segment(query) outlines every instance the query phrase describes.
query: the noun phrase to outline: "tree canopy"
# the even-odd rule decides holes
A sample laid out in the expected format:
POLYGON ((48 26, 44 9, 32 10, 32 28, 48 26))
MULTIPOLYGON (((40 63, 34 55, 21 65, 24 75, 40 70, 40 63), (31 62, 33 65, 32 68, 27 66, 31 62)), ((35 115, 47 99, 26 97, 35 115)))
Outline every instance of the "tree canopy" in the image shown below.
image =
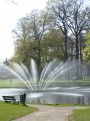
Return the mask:
MULTIPOLYGON (((85 33, 90 29, 90 9, 89 7, 85 5, 85 1, 83 0, 49 0, 47 5, 45 9, 40 11, 38 10, 34 10, 30 13, 20 19, 16 27, 13 31, 16 37, 14 61, 21 63, 21 62, 27 65, 28 66, 30 62, 30 59, 33 58, 35 59, 40 69, 44 66, 44 64, 50 61, 55 58, 58 58, 64 61, 75 58, 78 60, 78 59, 82 60, 83 51, 86 59, 87 57, 87 52, 89 58, 89 52, 88 45, 85 49, 85 33), (84 48, 84 51, 81 50, 83 50, 84 48)), ((86 46, 87 45, 89 40, 86 42, 86 46)))

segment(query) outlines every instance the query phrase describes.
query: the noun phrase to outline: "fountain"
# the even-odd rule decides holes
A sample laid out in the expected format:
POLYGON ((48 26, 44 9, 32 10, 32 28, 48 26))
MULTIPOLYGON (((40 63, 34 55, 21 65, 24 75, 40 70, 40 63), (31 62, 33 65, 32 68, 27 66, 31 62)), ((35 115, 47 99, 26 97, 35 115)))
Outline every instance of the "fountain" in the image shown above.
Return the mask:
MULTIPOLYGON (((67 103, 74 104, 90 104, 89 100, 90 96, 89 95, 90 91, 89 87, 87 88, 86 86, 78 85, 77 77, 78 79, 82 78, 90 74, 89 73, 89 72, 86 65, 80 62, 75 60, 73 61, 67 61, 66 63, 62 62, 58 61, 60 60, 55 59, 48 64, 46 64, 41 73, 40 78, 39 76, 37 66, 34 60, 32 59, 31 58, 31 63, 30 70, 28 70, 26 66, 23 64, 12 63, 11 67, 5 66, 6 70, 10 71, 10 72, 18 78, 26 85, 28 89, 27 94, 27 100, 32 103, 32 102, 34 103, 51 104, 67 103)), ((81 84, 84 83, 84 85, 86 85, 88 84, 83 81, 82 80, 81 84)))

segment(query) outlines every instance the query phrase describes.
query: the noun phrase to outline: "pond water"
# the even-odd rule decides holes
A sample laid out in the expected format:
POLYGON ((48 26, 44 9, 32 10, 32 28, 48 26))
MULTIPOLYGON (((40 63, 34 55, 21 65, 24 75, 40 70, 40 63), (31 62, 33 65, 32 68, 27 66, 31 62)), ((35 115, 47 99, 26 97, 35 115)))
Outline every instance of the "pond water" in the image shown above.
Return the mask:
MULTIPOLYGON (((1 88, 0 91, 0 98, 2 101, 2 96, 7 95, 14 95, 17 99, 21 99, 20 98, 21 93, 26 93, 26 102, 29 103, 51 104, 69 103, 70 104, 86 104, 84 105, 90 104, 90 87, 88 86, 80 86, 81 85, 90 85, 90 70, 88 65, 76 60, 70 61, 69 60, 66 62, 65 63, 55 59, 49 63, 45 65, 45 66, 42 70, 41 74, 39 76, 39 74, 36 62, 32 59, 31 58, 31 63, 29 71, 28 69, 24 64, 20 64, 14 63, 13 64, 11 67, 11 68, 5 65, 1 65, 0 76, 1 77, 5 76, 6 74, 7 79, 13 79, 15 78, 11 76, 13 75, 14 76, 24 84, 25 84, 27 88, 1 88), (81 79, 81 81, 80 81, 76 79, 81 79), (78 86, 75 85, 80 85, 78 86)), ((18 84, 17 81, 14 82, 18 84)))
POLYGON ((66 88, 62 87, 48 88, 48 89, 41 92, 30 92, 28 89, 24 88, 0 88, 0 100, 4 100, 2 98, 2 96, 11 95, 13 95, 17 98, 15 99, 20 99, 20 94, 25 93, 26 93, 26 102, 29 103, 33 103, 48 104, 58 104, 62 103, 75 104, 83 104, 87 105, 90 104, 90 87, 86 86, 88 87, 68 87, 66 88))

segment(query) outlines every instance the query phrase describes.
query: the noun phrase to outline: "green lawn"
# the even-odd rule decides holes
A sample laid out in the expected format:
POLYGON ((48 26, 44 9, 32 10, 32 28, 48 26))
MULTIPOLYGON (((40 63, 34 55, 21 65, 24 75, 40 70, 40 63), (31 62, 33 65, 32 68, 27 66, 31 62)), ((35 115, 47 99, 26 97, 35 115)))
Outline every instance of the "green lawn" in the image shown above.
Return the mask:
MULTIPOLYGON (((60 86, 64 87, 67 86, 65 87, 70 86, 68 87, 73 86, 87 86, 88 85, 89 87, 90 83, 90 78, 85 78, 81 80, 72 80, 74 81, 70 80, 57 80, 50 84, 52 85, 49 86, 53 87, 56 86, 60 86)), ((0 88, 14 88, 12 87, 19 88, 25 88, 26 86, 21 80, 15 79, 11 80, 7 79, 5 80, 0 80, 0 88)))
POLYGON ((90 121, 90 108, 86 108, 88 109, 80 109, 73 111, 73 112, 69 117, 68 121, 90 121))
POLYGON ((9 104, 4 102, 0 102, 0 121, 10 121, 18 118, 31 113, 38 110, 37 108, 33 107, 29 107, 21 105, 9 104))
POLYGON ((0 88, 14 88, 12 87, 19 88, 17 87, 22 88, 27 86, 23 83, 21 82, 23 81, 17 80, 11 80, 13 81, 9 80, 0 80, 0 88))

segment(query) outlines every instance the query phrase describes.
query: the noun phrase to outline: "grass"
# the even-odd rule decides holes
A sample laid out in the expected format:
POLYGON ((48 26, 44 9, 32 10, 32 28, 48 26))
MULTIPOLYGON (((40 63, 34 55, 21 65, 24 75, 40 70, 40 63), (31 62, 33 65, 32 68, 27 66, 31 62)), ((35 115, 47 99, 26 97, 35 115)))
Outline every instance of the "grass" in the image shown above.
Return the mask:
POLYGON ((23 81, 17 80, 11 80, 13 81, 9 80, 0 80, 0 88, 21 88, 26 87, 24 83, 21 82, 23 81))
MULTIPOLYGON (((65 87, 70 86, 68 87, 73 86, 89 86, 90 84, 90 78, 87 79, 86 77, 85 79, 79 80, 72 80, 74 81, 70 80, 66 80, 68 81, 63 80, 59 80, 55 81, 51 84, 51 87, 59 86, 58 87, 60 86, 65 87)), ((8 79, 4 80, 0 80, 0 88, 25 88, 26 86, 23 82, 17 79, 11 80, 8 79)))
POLYGON ((68 117, 68 121, 90 121, 90 108, 86 108, 88 109, 80 109, 73 111, 73 113, 68 117))
POLYGON ((71 104, 46 104, 49 106, 62 107, 75 106, 77 105, 71 104))
POLYGON ((21 105, 9 104, 4 102, 0 102, 0 121, 10 121, 18 118, 31 113, 38 110, 38 109, 34 107, 30 107, 21 105))
MULTIPOLYGON (((88 107, 84 105, 74 104, 46 104, 49 106, 61 107, 65 107, 74 106, 83 106, 88 107)), ((88 104, 88 106, 89 106, 89 105, 88 104)))

